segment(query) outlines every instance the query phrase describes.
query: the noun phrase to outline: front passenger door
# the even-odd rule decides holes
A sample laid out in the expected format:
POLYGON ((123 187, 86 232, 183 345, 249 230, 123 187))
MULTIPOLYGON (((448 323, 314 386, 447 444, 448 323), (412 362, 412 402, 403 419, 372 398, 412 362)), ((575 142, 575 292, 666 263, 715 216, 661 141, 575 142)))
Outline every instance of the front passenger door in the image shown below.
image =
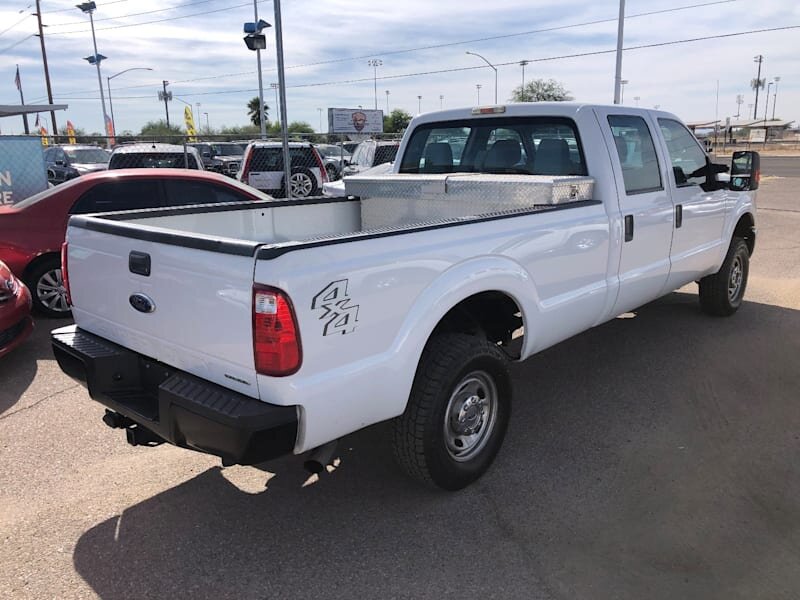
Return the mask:
POLYGON ((676 289, 707 274, 716 271, 723 244, 727 248, 727 241, 721 239, 726 215, 725 206, 727 194, 725 190, 705 192, 700 186, 706 182, 706 175, 691 177, 692 173, 703 169, 707 163, 707 156, 693 135, 678 121, 667 118, 659 118, 658 122, 664 145, 670 159, 672 172, 669 178, 669 188, 675 208, 675 228, 670 256, 672 265, 668 285, 669 289, 676 289))

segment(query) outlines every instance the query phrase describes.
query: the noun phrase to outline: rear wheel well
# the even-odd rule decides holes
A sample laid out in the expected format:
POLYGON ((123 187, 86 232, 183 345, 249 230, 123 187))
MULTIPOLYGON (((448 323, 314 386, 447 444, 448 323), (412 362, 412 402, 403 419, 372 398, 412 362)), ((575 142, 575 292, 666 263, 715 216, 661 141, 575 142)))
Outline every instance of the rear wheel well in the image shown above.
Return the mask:
POLYGON ((521 310, 515 301, 505 293, 497 291, 487 291, 468 297, 452 308, 439 322, 433 332, 432 336, 445 333, 464 333, 482 336, 501 347, 510 358, 516 359, 520 358, 522 335, 514 336, 514 332, 523 326, 521 310))
POLYGON ((29 262, 25 268, 22 277, 24 282, 28 283, 32 272, 43 262, 50 260, 57 259, 60 263, 60 254, 56 252, 48 252, 38 256, 29 262))
POLYGON ((738 237, 744 239, 748 248, 750 256, 752 256, 754 251, 755 241, 756 233, 755 235, 754 220, 752 214, 748 213, 744 213, 740 218, 736 225, 733 235, 734 238, 738 237))

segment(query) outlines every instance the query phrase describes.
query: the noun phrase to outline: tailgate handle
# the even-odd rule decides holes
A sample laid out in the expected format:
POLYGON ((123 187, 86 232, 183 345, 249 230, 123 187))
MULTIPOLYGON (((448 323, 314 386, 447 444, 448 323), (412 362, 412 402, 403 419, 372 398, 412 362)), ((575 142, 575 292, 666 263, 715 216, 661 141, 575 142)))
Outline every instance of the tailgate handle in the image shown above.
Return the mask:
POLYGON ((131 273, 137 274, 145 276, 150 276, 151 272, 151 259, 149 254, 132 250, 129 255, 129 269, 131 273))

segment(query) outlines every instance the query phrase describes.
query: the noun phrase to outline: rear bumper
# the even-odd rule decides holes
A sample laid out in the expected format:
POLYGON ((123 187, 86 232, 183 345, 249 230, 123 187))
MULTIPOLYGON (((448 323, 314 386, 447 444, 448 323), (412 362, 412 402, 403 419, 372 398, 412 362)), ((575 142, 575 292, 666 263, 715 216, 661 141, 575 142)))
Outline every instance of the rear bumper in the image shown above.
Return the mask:
POLYGON ((53 351, 62 370, 85 385, 93 399, 126 418, 122 422, 124 427, 143 427, 165 441, 177 446, 219 456, 224 464, 254 464, 292 452, 297 436, 297 407, 272 405, 246 396, 138 354, 72 325, 54 330, 51 335, 53 351))

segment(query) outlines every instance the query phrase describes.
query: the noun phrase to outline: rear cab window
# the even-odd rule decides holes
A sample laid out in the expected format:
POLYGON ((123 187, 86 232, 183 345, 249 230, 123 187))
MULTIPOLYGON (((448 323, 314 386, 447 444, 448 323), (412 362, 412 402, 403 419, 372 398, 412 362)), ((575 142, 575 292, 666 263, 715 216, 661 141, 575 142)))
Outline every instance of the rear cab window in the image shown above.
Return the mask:
POLYGON ((614 140, 618 157, 622 171, 626 194, 631 195, 656 191, 663 189, 659 165, 652 136, 649 127, 642 117, 630 115, 608 115, 608 121, 614 140))
POLYGON ((510 173, 544 175, 567 175, 584 176, 588 174, 577 127, 572 119, 561 117, 502 117, 426 124, 416 127, 409 140, 400 167, 400 173, 510 173))

